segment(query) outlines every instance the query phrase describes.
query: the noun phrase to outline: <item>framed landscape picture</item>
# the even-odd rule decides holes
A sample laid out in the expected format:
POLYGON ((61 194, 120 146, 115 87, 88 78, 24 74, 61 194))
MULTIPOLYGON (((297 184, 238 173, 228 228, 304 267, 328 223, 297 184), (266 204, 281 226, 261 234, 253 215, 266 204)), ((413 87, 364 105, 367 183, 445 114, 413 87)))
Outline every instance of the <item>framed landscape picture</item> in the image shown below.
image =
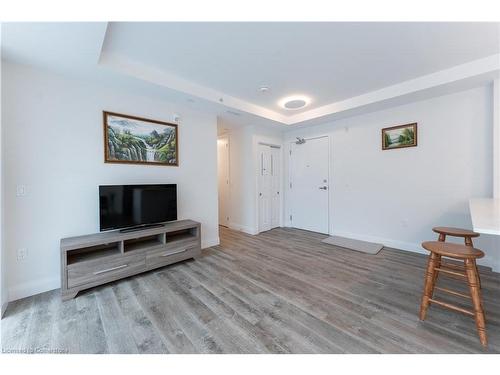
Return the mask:
POLYGON ((178 166, 178 132, 177 125, 165 122, 103 111, 104 133, 105 163, 112 163, 145 164, 165 166, 178 166))
POLYGON ((417 123, 412 123, 410 124, 402 125, 398 126, 390 127, 382 129, 382 149, 385 150, 402 148, 411 147, 417 146, 417 123))

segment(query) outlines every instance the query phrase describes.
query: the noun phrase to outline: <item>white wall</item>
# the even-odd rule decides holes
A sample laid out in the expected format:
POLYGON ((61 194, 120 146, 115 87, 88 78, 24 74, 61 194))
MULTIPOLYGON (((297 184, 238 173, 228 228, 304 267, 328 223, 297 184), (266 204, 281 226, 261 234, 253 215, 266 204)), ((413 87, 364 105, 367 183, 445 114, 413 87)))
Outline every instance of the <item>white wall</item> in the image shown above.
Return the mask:
POLYGON ((493 96, 492 100, 493 104, 493 169, 493 194, 494 198, 500 199, 500 79, 496 79, 493 83, 493 96))
MULTIPOLYGON (((492 197, 493 142, 492 137, 492 87, 488 86, 405 105, 303 129, 295 129, 285 133, 286 147, 297 136, 306 138, 317 135, 329 135, 331 142, 331 186, 330 233, 369 241, 380 242, 388 246, 413 251, 422 251, 420 245, 422 241, 437 238, 431 230, 433 226, 442 225, 472 228, 467 200, 472 197, 492 197), (381 128, 412 122, 418 122, 418 147, 381 151, 381 128)), ((500 253, 489 236, 482 236, 475 244, 486 251, 487 256, 482 262, 500 271, 500 253)))
MULTIPOLYGON (((6 259, 4 243, 4 220, 3 215, 4 211, 3 186, 4 181, 3 176, 4 170, 3 165, 4 161, 3 154, 3 124, 0 117, 0 295, 1 307, 0 316, 3 316, 8 304, 7 273, 6 272, 6 259)), ((1 75, 2 62, 0 58, 0 99, 2 96, 2 73, 1 75)), ((2 112, 1 100, 0 101, 0 115, 2 112)), ((0 29, 0 42, 1 40, 1 27, 0 29)))
POLYGON ((257 215, 258 211, 257 184, 258 169, 257 158, 257 144, 261 142, 278 145, 282 145, 282 135, 281 130, 275 128, 271 128, 253 125, 243 126, 232 126, 226 122, 222 126, 226 129, 228 129, 226 133, 229 137, 230 149, 230 218, 229 228, 239 230, 250 234, 254 234, 258 233, 258 220, 257 215))
POLYGON ((202 222, 202 246, 207 247, 218 243, 216 149, 217 128, 215 116, 204 114, 169 104, 157 96, 142 96, 138 93, 115 89, 84 81, 79 81, 30 68, 3 62, 3 110, 5 173, 5 229, 8 271, 9 296, 11 300, 59 287, 59 239, 98 231, 98 184, 178 183, 178 206, 179 218, 190 218, 202 222), (182 114, 179 129, 179 167, 144 166, 107 164, 103 163, 103 143, 102 114, 104 110, 169 121, 175 112, 182 114), (23 261, 16 261, 16 251, 20 248, 28 248, 28 258, 23 261), (28 194, 24 197, 16 197, 16 184, 26 184, 28 194))

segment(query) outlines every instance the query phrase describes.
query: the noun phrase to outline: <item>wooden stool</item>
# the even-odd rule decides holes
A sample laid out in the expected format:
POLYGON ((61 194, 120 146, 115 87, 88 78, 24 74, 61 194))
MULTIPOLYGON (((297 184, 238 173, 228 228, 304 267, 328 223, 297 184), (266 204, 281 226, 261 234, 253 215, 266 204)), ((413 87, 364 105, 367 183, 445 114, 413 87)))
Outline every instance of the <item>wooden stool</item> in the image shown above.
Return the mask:
POLYGON ((487 338, 485 328, 485 319, 478 279, 476 259, 484 257, 484 253, 480 250, 473 247, 439 241, 422 242, 423 247, 430 252, 425 279, 425 285, 421 303, 420 314, 420 319, 425 320, 428 307, 432 303, 456 311, 469 315, 474 317, 481 344, 487 347, 487 338), (440 288, 435 286, 439 272, 440 273, 451 275, 467 280, 469 288, 470 296, 466 294, 445 288, 440 288), (449 303, 433 299, 434 289, 456 296, 472 300, 473 307, 473 311, 465 309, 449 303), (465 272, 461 272, 454 267, 441 263, 441 257, 443 256, 463 261, 465 272))
MULTIPOLYGON (((446 242, 446 236, 456 237, 460 237, 464 238, 464 242, 466 246, 474 247, 472 239, 480 236, 480 234, 466 229, 451 227, 435 227, 431 230, 439 234, 438 241, 446 242)), ((478 270, 476 268, 479 282, 479 287, 482 288, 481 283, 480 275, 478 270)), ((460 267, 459 270, 465 271, 464 267, 460 267)))
POLYGON ((479 237, 481 234, 468 230, 459 228, 449 227, 434 227, 432 230, 440 235, 439 236, 438 240, 443 242, 446 240, 446 236, 459 237, 464 238, 465 245, 473 247, 472 238, 479 237))

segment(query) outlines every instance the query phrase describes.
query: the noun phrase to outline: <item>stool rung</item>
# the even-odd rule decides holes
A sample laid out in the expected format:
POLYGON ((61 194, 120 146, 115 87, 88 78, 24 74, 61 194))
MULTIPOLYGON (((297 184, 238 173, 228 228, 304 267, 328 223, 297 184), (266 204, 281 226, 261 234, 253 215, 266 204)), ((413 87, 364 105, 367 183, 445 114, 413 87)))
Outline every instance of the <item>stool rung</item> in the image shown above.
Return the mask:
POLYGON ((465 278, 467 278, 467 276, 463 273, 458 272, 449 270, 441 267, 437 267, 433 269, 440 272, 442 272, 453 275, 465 278))
POLYGON ((441 267, 453 269, 458 270, 465 271, 465 266, 457 264, 450 263, 446 262, 447 263, 442 262, 441 265, 441 267))
POLYGON ((470 299, 472 298, 468 295, 460 292, 445 288, 435 286, 435 290, 439 290, 446 293, 468 299, 470 299))
POLYGON ((429 302, 433 303, 452 310, 463 313, 470 316, 474 316, 474 312, 471 311, 457 306, 452 304, 448 303, 438 300, 433 299, 429 299, 429 302))

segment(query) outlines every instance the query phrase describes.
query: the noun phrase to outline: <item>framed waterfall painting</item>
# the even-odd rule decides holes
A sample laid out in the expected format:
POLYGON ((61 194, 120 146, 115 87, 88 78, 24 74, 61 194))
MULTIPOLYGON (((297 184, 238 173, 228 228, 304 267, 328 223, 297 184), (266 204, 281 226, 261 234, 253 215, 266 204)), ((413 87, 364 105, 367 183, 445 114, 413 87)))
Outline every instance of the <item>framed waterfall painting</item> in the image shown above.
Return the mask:
POLYGON ((412 123, 403 125, 390 127, 382 129, 382 150, 398 149, 400 148, 413 147, 417 146, 417 123, 412 123))
POLYGON ((104 111, 103 115, 105 163, 112 163, 141 164, 164 166, 178 166, 178 128, 176 124, 104 111))

